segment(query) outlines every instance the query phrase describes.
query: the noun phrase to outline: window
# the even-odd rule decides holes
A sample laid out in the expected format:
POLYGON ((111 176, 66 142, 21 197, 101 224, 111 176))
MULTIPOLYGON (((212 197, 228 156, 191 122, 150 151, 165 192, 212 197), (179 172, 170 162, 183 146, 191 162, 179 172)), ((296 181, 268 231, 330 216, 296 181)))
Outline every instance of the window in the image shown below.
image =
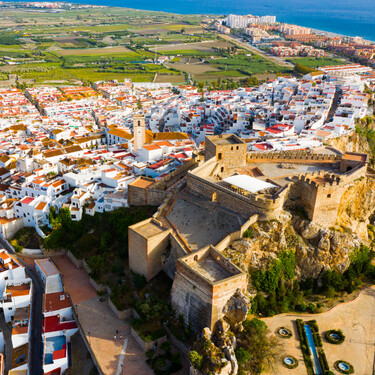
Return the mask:
POLYGON ((239 150, 239 146, 237 146, 236 149, 239 150))
POLYGON ((221 160, 222 158, 222 153, 218 153, 218 159, 221 160))
POLYGON ((331 194, 327 194, 327 198, 331 198, 331 194))
POLYGON ((225 171, 224 170, 224 167, 221 167, 221 172, 225 171))
POLYGON ((231 148, 232 152, 234 148, 233 149, 233 145, 231 148))

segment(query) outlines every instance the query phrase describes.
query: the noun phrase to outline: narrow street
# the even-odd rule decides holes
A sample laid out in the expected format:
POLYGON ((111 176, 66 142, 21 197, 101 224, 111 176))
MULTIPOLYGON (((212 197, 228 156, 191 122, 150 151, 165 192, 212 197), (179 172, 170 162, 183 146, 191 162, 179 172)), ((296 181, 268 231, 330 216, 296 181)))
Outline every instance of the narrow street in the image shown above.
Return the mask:
POLYGON ((32 327, 31 332, 31 337, 30 346, 31 346, 29 362, 30 369, 30 373, 34 375, 42 375, 42 360, 41 353, 42 339, 41 335, 42 323, 42 306, 44 286, 38 276, 36 271, 23 262, 22 260, 18 259, 17 255, 9 245, 0 237, 0 245, 10 253, 15 256, 16 256, 19 262, 24 265, 27 276, 32 280, 33 288, 31 323, 32 327))

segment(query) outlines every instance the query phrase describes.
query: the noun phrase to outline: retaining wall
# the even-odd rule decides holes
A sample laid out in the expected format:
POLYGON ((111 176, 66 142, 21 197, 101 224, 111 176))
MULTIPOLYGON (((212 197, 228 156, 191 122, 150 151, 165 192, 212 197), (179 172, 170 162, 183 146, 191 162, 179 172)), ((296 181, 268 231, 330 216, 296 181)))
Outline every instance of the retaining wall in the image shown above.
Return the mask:
POLYGON ((119 320, 126 320, 132 317, 133 316, 133 312, 131 308, 126 310, 118 310, 111 300, 109 296, 108 299, 108 304, 110 308, 119 320))
POLYGON ((79 269, 83 268, 82 267, 83 262, 82 259, 77 259, 68 249, 67 254, 68 258, 70 259, 75 266, 79 269))
POLYGON ((167 341, 167 337, 166 335, 156 340, 152 341, 145 342, 138 334, 134 329, 135 328, 131 327, 131 335, 143 350, 146 351, 150 350, 154 348, 154 346, 158 347, 163 343, 167 341))

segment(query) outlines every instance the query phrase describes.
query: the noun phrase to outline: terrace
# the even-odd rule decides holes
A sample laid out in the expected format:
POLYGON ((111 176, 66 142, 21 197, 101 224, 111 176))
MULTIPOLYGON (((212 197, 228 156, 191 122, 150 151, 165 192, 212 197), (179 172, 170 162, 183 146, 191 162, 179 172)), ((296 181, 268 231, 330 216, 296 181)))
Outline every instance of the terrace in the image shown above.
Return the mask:
POLYGON ((65 358, 66 356, 66 347, 67 349, 66 341, 66 337, 62 335, 58 336, 57 336, 46 338, 45 340, 44 351, 45 355, 44 356, 44 364, 46 365, 51 364, 57 359, 65 358))

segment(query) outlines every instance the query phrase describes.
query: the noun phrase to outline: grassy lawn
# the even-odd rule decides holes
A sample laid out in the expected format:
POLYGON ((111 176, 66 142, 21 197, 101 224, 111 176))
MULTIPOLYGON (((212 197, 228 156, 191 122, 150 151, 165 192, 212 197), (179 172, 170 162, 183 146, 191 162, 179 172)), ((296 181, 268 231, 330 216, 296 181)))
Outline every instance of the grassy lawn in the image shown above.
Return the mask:
POLYGON ((343 65, 347 63, 339 59, 332 58, 326 57, 322 58, 306 57, 301 57, 299 58, 288 59, 286 60, 294 64, 301 64, 301 65, 313 68, 324 66, 343 65))

